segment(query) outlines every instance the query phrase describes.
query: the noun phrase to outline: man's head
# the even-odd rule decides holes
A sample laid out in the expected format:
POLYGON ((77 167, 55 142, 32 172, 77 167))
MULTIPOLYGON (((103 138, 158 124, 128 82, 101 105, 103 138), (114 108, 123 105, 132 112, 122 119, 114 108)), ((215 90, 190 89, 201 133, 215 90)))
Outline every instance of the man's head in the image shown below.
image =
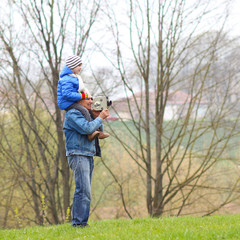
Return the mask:
POLYGON ((76 55, 71 55, 73 56, 69 56, 66 60, 66 65, 74 72, 72 73, 78 74, 81 70, 82 65, 82 61, 80 57, 76 55))
POLYGON ((77 102, 78 103, 84 107, 88 110, 91 110, 91 108, 93 101, 92 97, 89 93, 87 96, 88 96, 87 99, 83 99, 77 102))

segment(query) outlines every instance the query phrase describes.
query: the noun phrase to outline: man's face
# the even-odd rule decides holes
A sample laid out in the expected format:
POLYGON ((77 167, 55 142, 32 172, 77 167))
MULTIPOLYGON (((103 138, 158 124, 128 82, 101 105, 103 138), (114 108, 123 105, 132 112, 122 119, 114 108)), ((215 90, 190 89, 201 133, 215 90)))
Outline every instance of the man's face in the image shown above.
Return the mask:
POLYGON ((86 109, 91 110, 91 106, 93 102, 92 97, 91 99, 91 95, 89 99, 80 100, 78 103, 85 107, 86 109))
POLYGON ((74 74, 79 74, 82 68, 82 64, 80 64, 80 65, 76 67, 73 69, 72 70, 74 74))

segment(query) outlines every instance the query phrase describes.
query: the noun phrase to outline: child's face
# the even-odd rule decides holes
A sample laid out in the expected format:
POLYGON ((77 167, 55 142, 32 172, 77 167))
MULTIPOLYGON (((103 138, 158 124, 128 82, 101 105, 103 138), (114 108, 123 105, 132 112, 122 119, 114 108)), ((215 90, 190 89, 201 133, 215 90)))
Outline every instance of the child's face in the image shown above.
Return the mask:
POLYGON ((72 70, 74 74, 79 74, 82 68, 82 64, 80 64, 80 65, 76 67, 73 69, 72 70))

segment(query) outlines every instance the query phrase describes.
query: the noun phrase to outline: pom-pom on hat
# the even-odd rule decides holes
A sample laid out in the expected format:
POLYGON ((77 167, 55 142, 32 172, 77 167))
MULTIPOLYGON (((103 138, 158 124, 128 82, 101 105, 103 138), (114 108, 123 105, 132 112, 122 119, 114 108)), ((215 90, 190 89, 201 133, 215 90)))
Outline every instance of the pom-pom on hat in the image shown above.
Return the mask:
POLYGON ((81 93, 81 100, 84 99, 89 99, 89 95, 85 92, 81 92, 80 95, 81 93))
POLYGON ((80 57, 76 55, 71 56, 67 57, 66 62, 67 67, 70 67, 68 68, 73 69, 83 63, 82 62, 82 61, 80 57))

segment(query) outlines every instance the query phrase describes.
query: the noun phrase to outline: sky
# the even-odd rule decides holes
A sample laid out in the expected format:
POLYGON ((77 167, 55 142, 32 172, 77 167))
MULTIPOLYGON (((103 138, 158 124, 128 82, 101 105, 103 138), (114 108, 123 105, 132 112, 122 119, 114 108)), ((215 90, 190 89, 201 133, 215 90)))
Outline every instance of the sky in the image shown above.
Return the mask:
POLYGON ((240 0, 234 0, 234 1, 230 6, 230 11, 229 24, 226 26, 230 29, 232 29, 231 34, 233 34, 235 36, 240 36, 240 0))
MULTIPOLYGON (((219 8, 218 10, 213 12, 217 15, 212 15, 208 20, 210 21, 208 22, 204 22, 201 27, 199 31, 205 31, 209 29, 213 29, 216 24, 216 29, 219 29, 221 25, 222 21, 218 21, 220 25, 217 28, 216 19, 217 18, 219 18, 225 14, 226 12, 225 4, 227 1, 230 2, 228 8, 229 6, 229 17, 225 26, 225 31, 229 31, 229 36, 240 36, 240 0, 210 0, 210 6, 219 8)), ((107 66, 107 59, 99 60, 101 54, 96 54, 98 53, 94 52, 93 55, 89 61, 93 62, 93 68, 100 67, 104 65, 105 63, 107 66)), ((126 1, 124 1, 115 7, 119 8, 118 14, 121 16, 121 14, 125 14, 125 18, 122 20, 124 23, 124 19, 127 21, 125 24, 127 26, 129 25, 128 20, 126 16, 126 4, 125 6, 126 1)), ((99 38, 100 40, 103 36, 103 38, 107 38, 107 35, 111 33, 104 32, 102 37, 101 34, 99 38)), ((128 33, 126 33, 124 39, 129 42, 129 38, 128 33)), ((191 0, 186 0, 186 1, 191 3, 193 1, 191 0)), ((200 0, 200 1, 204 2, 208 2, 205 0, 200 0)), ((147 2, 144 0, 140 0, 138 1, 143 1, 147 2)), ((117 0, 113 0, 114 3, 117 0)), ((129 43, 125 44, 129 46, 129 43)), ((123 39, 121 35, 121 40, 123 39)), ((122 29, 124 28, 119 28, 122 29)), ((94 40, 96 39, 95 37, 94 40)), ((240 40, 239 43, 240 45, 240 40)))
MULTIPOLYGON (((220 2, 230 1, 231 2, 229 6, 229 19, 226 28, 231 32, 229 33, 233 36, 240 36, 240 0, 210 0, 210 3, 214 5, 214 4, 218 4, 220 2)), ((0 9, 0 19, 6 19, 6 13, 8 12, 6 8, 5 5, 8 0, 2 0, 1 3, 2 3, 2 7, 0 9)), ((124 5, 125 7, 124 2, 127 2, 125 1, 119 2, 121 3, 116 6, 119 8, 119 12, 125 12, 124 5)), ((100 60, 102 61, 97 60, 93 65, 94 69, 99 63, 99 66, 103 66, 104 64, 107 60, 100 60)), ((115 0, 111 0, 111 4, 113 4, 120 1, 115 0)), ((92 59, 90 60, 96 59, 96 53, 92 53, 93 55, 92 59)), ((86 58, 86 61, 89 61, 88 56, 82 56, 86 58)), ((17 23, 22 24, 21 21, 17 21, 17 23)), ((224 6, 222 3, 222 8, 224 11, 224 6)), ((138 0, 140 1, 147 2, 144 0, 138 0)), ((207 1, 205 0, 201 0, 202 2, 207 1)), ((192 0, 190 0, 191 3, 192 0)), ((105 32, 104 35, 106 35, 105 32)), ((87 70, 90 71, 90 69, 87 70)))

